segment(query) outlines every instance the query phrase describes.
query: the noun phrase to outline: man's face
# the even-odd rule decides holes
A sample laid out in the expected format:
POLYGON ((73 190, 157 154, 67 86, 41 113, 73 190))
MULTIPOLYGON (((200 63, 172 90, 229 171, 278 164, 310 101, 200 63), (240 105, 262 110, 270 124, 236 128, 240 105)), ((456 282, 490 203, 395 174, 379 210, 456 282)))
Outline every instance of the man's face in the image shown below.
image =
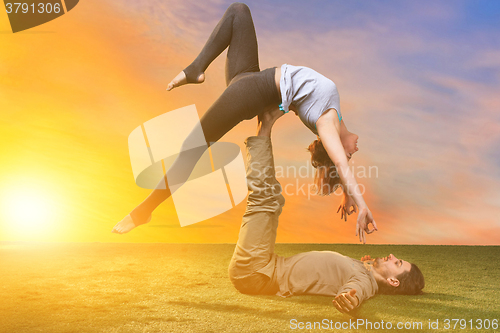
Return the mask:
POLYGON ((392 254, 388 256, 383 258, 376 258, 373 263, 373 269, 385 279, 390 278, 394 278, 405 272, 409 271, 411 268, 411 263, 397 258, 392 254))

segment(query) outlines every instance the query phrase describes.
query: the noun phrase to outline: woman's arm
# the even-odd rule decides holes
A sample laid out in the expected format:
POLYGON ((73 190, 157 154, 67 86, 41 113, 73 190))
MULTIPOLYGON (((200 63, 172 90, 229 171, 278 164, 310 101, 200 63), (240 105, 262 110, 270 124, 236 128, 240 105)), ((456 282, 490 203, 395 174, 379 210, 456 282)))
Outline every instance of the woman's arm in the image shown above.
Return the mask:
POLYGON ((340 124, 335 109, 329 109, 317 121, 316 126, 323 145, 330 158, 337 168, 343 186, 343 190, 349 194, 355 202, 359 209, 359 211, 356 235, 359 235, 361 241, 365 242, 365 236, 363 232, 370 233, 377 229, 376 224, 364 200, 356 180, 348 165, 347 155, 340 139, 340 124), (374 229, 369 231, 368 224, 373 223, 374 229))
POLYGON ((334 163, 336 167, 343 185, 343 190, 347 192, 354 200, 359 209, 368 208, 359 190, 359 187, 356 180, 349 167, 346 153, 340 139, 340 123, 336 115, 335 109, 330 109, 323 114, 316 123, 317 129, 324 147, 333 163, 334 163))

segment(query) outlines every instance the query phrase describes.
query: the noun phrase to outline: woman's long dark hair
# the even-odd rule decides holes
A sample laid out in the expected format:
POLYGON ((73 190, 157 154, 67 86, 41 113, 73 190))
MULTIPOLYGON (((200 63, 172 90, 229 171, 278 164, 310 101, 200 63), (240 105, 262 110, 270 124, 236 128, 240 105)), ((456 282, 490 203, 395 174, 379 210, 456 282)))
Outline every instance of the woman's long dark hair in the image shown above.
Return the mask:
POLYGON ((307 149, 311 154, 311 164, 316 169, 314 178, 314 182, 316 186, 316 194, 323 196, 333 193, 341 185, 341 181, 335 165, 328 155, 320 138, 312 142, 307 149))

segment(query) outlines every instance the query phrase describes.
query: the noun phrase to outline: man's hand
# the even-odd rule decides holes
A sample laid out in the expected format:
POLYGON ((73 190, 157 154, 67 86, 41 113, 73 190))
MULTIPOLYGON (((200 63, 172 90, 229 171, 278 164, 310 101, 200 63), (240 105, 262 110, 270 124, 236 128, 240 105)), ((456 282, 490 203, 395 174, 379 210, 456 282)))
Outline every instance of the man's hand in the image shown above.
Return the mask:
POLYGON ((372 260, 371 256, 370 255, 366 255, 364 256, 360 259, 362 262, 372 260))
POLYGON ((349 196, 344 190, 344 195, 341 202, 339 207, 338 208, 337 212, 338 214, 340 210, 341 212, 341 219, 343 219, 347 222, 347 215, 351 215, 353 213, 357 212, 357 206, 351 196, 349 196))
POLYGON ((357 297, 356 295, 355 297, 356 291, 357 290, 353 289, 347 293, 343 293, 335 297, 336 298, 332 301, 334 305, 337 309, 338 310, 343 313, 348 313, 359 305, 359 301, 357 297))
POLYGON ((360 242, 363 242, 363 245, 366 241, 365 231, 369 235, 370 234, 375 231, 379 231, 378 230, 376 223, 373 218, 372 213, 367 209, 369 208, 364 208, 359 212, 358 216, 356 230, 356 236, 360 235, 359 236, 360 242), (369 230, 369 226, 370 222, 373 226, 373 229, 369 230))

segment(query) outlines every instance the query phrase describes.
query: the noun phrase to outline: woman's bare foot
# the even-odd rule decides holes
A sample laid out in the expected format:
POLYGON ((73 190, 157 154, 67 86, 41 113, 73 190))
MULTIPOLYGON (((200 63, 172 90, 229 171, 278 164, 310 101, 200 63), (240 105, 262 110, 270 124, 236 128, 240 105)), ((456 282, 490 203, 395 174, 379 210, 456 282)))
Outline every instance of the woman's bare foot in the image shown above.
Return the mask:
POLYGON ((116 224, 112 230, 112 233, 122 234, 126 233, 130 231, 139 225, 141 225, 147 223, 151 220, 151 216, 143 223, 137 224, 135 223, 130 214, 126 216, 126 217, 116 224))
MULTIPOLYGON (((188 83, 187 80, 186 75, 184 71, 181 71, 168 85, 166 90, 168 91, 172 90, 172 89, 188 83)), ((194 83, 203 83, 205 79, 205 74, 201 73, 198 77, 196 82, 194 83)))

